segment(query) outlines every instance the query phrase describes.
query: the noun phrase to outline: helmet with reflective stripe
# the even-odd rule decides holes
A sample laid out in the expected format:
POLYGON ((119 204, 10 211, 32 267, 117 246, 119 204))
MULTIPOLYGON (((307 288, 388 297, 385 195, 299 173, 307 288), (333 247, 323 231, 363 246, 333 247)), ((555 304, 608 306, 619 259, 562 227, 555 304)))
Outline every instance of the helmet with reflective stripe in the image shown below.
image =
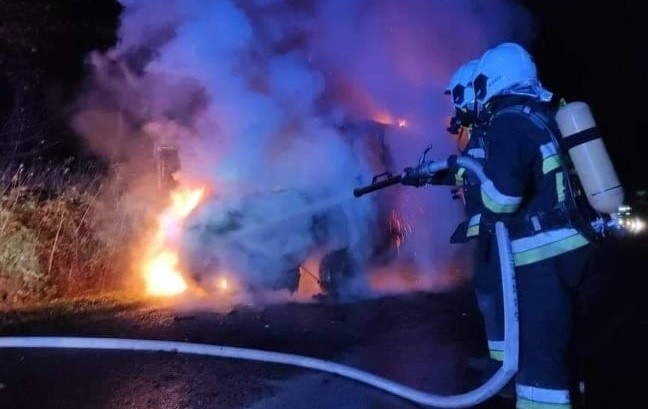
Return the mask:
POLYGON ((474 105, 475 95, 471 82, 473 77, 474 71, 477 66, 479 61, 477 58, 461 65, 455 72, 446 87, 445 92, 446 95, 451 95, 455 108, 462 109, 472 110, 474 105))
POLYGON ((481 57, 472 77, 472 82, 476 98, 480 103, 485 104, 494 97, 501 94, 515 86, 527 84, 537 80, 537 69, 532 57, 526 49, 516 43, 506 42, 488 50, 481 57))

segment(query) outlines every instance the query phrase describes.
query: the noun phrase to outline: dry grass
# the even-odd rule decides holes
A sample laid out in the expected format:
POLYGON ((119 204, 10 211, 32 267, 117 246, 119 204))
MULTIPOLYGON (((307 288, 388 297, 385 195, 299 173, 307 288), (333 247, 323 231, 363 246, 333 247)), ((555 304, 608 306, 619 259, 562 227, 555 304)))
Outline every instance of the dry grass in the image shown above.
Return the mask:
POLYGON ((41 165, 27 168, 23 165, 9 166, 0 172, 0 305, 13 305, 110 293, 123 288, 128 277, 132 245, 144 226, 133 222, 132 214, 126 209, 115 178, 102 174, 97 168, 89 167, 72 170, 68 162, 58 166, 50 167, 41 165))

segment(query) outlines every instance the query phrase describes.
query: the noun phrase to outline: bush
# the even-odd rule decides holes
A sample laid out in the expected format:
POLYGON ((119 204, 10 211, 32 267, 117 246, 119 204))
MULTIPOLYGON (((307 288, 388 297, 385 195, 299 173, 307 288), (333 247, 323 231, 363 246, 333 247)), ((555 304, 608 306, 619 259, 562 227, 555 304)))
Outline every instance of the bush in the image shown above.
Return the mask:
POLYGON ((13 304, 99 294, 122 289, 130 271, 130 249, 142 226, 132 223, 114 178, 92 167, 73 170, 66 163, 58 166, 35 166, 28 169, 23 165, 7 166, 0 176, 0 304, 13 304))

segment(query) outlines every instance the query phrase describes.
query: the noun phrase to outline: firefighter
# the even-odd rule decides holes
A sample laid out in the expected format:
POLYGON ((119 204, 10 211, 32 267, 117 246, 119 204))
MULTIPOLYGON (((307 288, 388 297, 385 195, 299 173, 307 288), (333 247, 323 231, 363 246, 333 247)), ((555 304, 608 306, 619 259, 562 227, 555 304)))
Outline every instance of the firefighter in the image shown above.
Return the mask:
MULTIPOLYGON (((475 59, 463 64, 455 73, 446 87, 445 94, 451 97, 454 106, 455 114, 451 119, 448 131, 452 134, 457 135, 459 152, 478 161, 482 161, 485 155, 483 140, 476 125, 475 100, 474 92, 470 82, 479 60, 475 59), (465 145, 461 146, 462 140, 466 140, 465 145)), ((478 235, 479 222, 480 216, 479 212, 478 187, 478 180, 465 173, 465 169, 460 168, 451 173, 449 180, 450 184, 454 183, 459 188, 454 191, 456 198, 462 199, 465 207, 467 220, 458 227, 450 241, 454 243, 463 243, 478 235)))
MULTIPOLYGON (((479 309, 482 315, 486 335, 488 355, 470 358, 468 362, 469 368, 480 373, 488 374, 497 369, 503 357, 504 341, 503 312, 503 300, 497 244, 486 235, 479 235, 481 215, 481 198, 480 183, 477 177, 462 167, 439 173, 425 183, 429 184, 457 186, 453 193, 456 198, 463 201, 466 218, 455 230, 450 239, 450 243, 461 244, 468 243, 465 249, 473 254, 471 262, 472 266, 472 277, 479 309)), ((475 59, 463 64, 455 71, 445 89, 445 94, 451 97, 455 113, 451 119, 448 131, 458 137, 458 141, 467 140, 464 146, 459 147, 460 154, 471 158, 482 164, 486 155, 484 138, 476 114, 476 104, 474 91, 471 81, 479 60, 475 59)), ((414 176, 409 180, 404 180, 403 184, 418 186, 422 185, 421 179, 414 176)), ((509 385, 500 395, 504 396, 512 396, 509 385)), ((406 170, 414 175, 419 172, 415 169, 406 170)), ((483 379, 477 381, 482 384, 483 379)))
MULTIPOLYGON (((480 182, 477 177, 461 166, 447 171, 452 175, 461 194, 466 214, 466 220, 460 224, 450 238, 451 243, 462 243, 473 242, 465 248, 472 253, 472 280, 479 309, 481 313, 485 332, 487 355, 470 358, 468 362, 469 368, 486 377, 492 374, 499 366, 503 358, 504 341, 503 310, 503 296, 498 255, 496 242, 489 239, 488 232, 480 235, 480 223, 482 215, 480 182)), ((462 66, 452 78, 445 90, 445 94, 451 96, 454 105, 455 113, 448 131, 458 135, 459 141, 467 139, 465 146, 461 147, 460 154, 471 158, 483 165, 486 155, 486 145, 484 135, 477 113, 477 104, 471 78, 480 60, 472 60, 462 66)), ((503 397, 512 397, 512 384, 508 384, 499 394, 503 397)), ((484 379, 479 378, 478 383, 483 383, 484 379)))
MULTIPOLYGON (((564 158, 557 143, 560 136, 555 119, 556 106, 553 102, 553 94, 544 88, 538 79, 536 66, 531 55, 520 44, 504 43, 485 52, 479 60, 472 79, 478 110, 480 126, 486 145, 483 169, 488 180, 481 183, 479 196, 481 209, 480 235, 495 241, 493 227, 496 221, 504 221, 509 230, 516 272, 520 334, 519 370, 516 376, 516 408, 568 409, 574 404, 575 374, 568 358, 573 334, 574 301, 586 276, 593 253, 590 232, 574 219, 579 209, 573 209, 575 190, 567 189, 564 158)), ((480 278, 492 288, 499 287, 500 276, 492 272, 480 278)), ((460 171, 454 154, 448 161, 451 170, 460 171)))

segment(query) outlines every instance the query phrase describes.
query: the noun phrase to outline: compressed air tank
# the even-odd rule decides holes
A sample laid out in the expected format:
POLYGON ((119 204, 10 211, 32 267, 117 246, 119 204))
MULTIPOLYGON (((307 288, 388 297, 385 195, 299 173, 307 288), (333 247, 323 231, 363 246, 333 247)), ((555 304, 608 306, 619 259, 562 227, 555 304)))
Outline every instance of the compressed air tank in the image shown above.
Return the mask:
POLYGON ((563 144, 568 151, 588 200, 591 206, 600 213, 615 214, 624 201, 624 192, 598 129, 588 103, 580 101, 574 101, 563 106, 556 112, 556 121, 563 138, 563 144))

